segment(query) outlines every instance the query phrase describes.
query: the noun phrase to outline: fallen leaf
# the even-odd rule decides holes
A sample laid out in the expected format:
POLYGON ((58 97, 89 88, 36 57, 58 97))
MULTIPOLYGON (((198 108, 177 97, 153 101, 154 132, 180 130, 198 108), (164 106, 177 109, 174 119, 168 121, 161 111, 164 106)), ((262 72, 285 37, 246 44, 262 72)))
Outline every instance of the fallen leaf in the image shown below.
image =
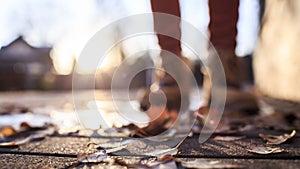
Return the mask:
POLYGON ((13 103, 1 103, 0 106, 0 115, 8 114, 17 113, 24 113, 32 111, 29 108, 19 104, 13 103))
POLYGON ((147 166, 149 168, 177 168, 175 161, 176 162, 177 162, 173 156, 169 154, 166 155, 158 159, 157 158, 153 159, 152 157, 147 157, 143 158, 140 160, 140 164, 143 165, 147 166))
POLYGON ((185 136, 175 147, 167 149, 159 150, 155 150, 151 152, 145 153, 145 155, 155 156, 159 158, 161 158, 167 155, 173 155, 171 156, 178 154, 178 149, 181 145, 189 136, 192 130, 191 128, 190 130, 185 136))
POLYGON ((121 144, 121 142, 115 143, 117 142, 115 142, 111 144, 109 143, 104 143, 99 145, 99 144, 94 143, 90 143, 86 146, 88 146, 87 152, 90 152, 87 154, 90 154, 92 152, 98 151, 102 152, 103 151, 107 154, 113 153, 121 150, 126 148, 127 147, 127 143, 125 141, 124 144, 121 144))
POLYGON ((279 153, 284 151, 283 149, 276 147, 277 148, 267 147, 257 146, 259 147, 255 147, 252 149, 248 149, 249 152, 259 154, 265 154, 263 155, 268 154, 279 153))
POLYGON ((173 169, 177 168, 176 162, 174 161, 167 161, 169 162, 160 163, 154 166, 151 166, 151 168, 164 169, 173 169))
POLYGON ((135 141, 131 139, 129 139, 125 140, 116 142, 111 142, 99 144, 97 146, 102 148, 104 149, 111 148, 115 148, 124 146, 130 143, 131 142, 135 141))
POLYGON ((54 132, 55 134, 56 128, 53 126, 49 126, 49 127, 43 130, 39 130, 35 132, 33 132, 35 133, 31 135, 32 139, 37 139, 44 138, 44 137, 52 135, 54 132))
POLYGON ((159 161, 167 161, 174 160, 174 156, 173 158, 172 154, 168 154, 166 155, 165 155, 159 158, 159 161))
POLYGON ((0 143, 0 146, 5 147, 13 146, 17 146, 22 145, 33 140, 40 139, 41 139, 49 135, 51 135, 55 132, 55 128, 53 126, 46 129, 42 130, 40 130, 36 131, 30 134, 29 136, 25 137, 16 137, 14 140, 6 142, 6 141, 0 143))
POLYGON ((0 138, 5 137, 6 137, 16 134, 16 130, 11 126, 5 126, 7 127, 3 127, 0 131, 0 138))
MULTIPOLYGON (((78 154, 77 156, 77 160, 82 163, 95 163, 104 162, 108 162, 114 159, 110 158, 108 154, 111 153, 122 150, 122 149, 126 148, 127 145, 120 145, 114 148, 106 149, 99 150, 97 147, 98 151, 94 153, 88 153, 78 154)), ((95 143, 90 143, 88 146, 94 145, 92 147, 96 146, 93 144, 95 143)))
POLYGON ((1 115, 0 122, 0 126, 11 126, 17 131, 23 130, 22 129, 22 123, 24 128, 29 126, 32 128, 42 128, 48 124, 52 124, 53 123, 53 119, 51 119, 48 115, 40 114, 24 113, 26 114, 17 114, 1 115), (27 124, 29 125, 26 125, 27 124))
POLYGON ((120 156, 116 157, 116 156, 111 158, 115 159, 114 160, 114 163, 122 166, 125 168, 149 168, 148 163, 151 160, 147 161, 144 161, 144 164, 141 160, 141 159, 134 157, 128 157, 120 156))
POLYGON ((172 148, 160 150, 156 150, 149 152, 148 152, 143 155, 153 156, 157 156, 155 157, 161 158, 167 155, 172 155, 172 156, 177 154, 178 153, 178 149, 175 147, 176 148, 172 148))
POLYGON ((20 129, 18 130, 23 131, 25 131, 35 129, 42 129, 47 127, 48 125, 46 122, 44 125, 38 126, 33 126, 30 124, 26 122, 22 122, 20 125, 20 129))
POLYGON ((0 146, 5 147, 10 147, 15 146, 22 145, 28 142, 32 139, 30 135, 29 137, 21 138, 17 139, 13 141, 8 142, 4 142, 0 143, 0 146))
POLYGON ((246 137, 244 136, 216 136, 212 139, 218 141, 233 141, 240 140, 246 137))
POLYGON ((266 141, 267 141, 267 144, 274 145, 278 145, 285 142, 290 139, 296 135, 296 130, 293 130, 291 134, 284 134, 279 136, 269 135, 261 134, 260 132, 259 137, 260 137, 266 141))
POLYGON ((123 149, 127 147, 127 145, 123 145, 121 146, 109 149, 106 149, 106 153, 111 153, 122 150, 123 149))
POLYGON ((221 163, 218 161, 210 161, 203 159, 195 159, 197 160, 190 161, 186 161, 178 160, 181 161, 181 166, 188 168, 205 169, 209 169, 230 168, 242 168, 242 166, 230 164, 225 164, 221 163))
POLYGON ((168 149, 171 147, 165 144, 156 144, 159 142, 152 142, 152 143, 145 140, 137 139, 136 140, 128 144, 126 150, 133 154, 140 155, 145 155, 145 153, 153 152, 155 150, 159 150, 168 149))
POLYGON ((246 124, 245 126, 238 128, 238 132, 243 132, 252 130, 256 129, 255 125, 250 124, 246 124))
POLYGON ((229 123, 228 122, 221 125, 221 126, 216 129, 215 133, 224 133, 228 134, 243 133, 247 131, 254 130, 256 129, 256 126, 255 125, 247 124, 240 124, 240 125, 229 123))
POLYGON ((78 154, 77 157, 78 162, 85 163, 93 163, 106 162, 110 161, 110 159, 105 150, 101 150, 101 151, 95 153, 89 154, 84 153, 82 154, 78 154))
POLYGON ((141 168, 148 169, 146 168, 157 169, 170 169, 177 168, 176 162, 172 156, 170 156, 170 158, 159 160, 157 158, 149 157, 142 157, 144 158, 136 157, 117 156, 119 157, 114 156, 116 157, 110 157, 115 160, 114 161, 115 164, 118 164, 124 167, 125 168, 141 168))
POLYGON ((148 126, 142 128, 138 128, 131 133, 131 136, 134 137, 144 137, 155 136, 160 134, 164 132, 170 128, 175 122, 177 118, 178 114, 178 112, 172 110, 170 111, 166 108, 162 106, 152 106, 148 109, 147 113, 150 118, 152 121, 149 122, 148 126))
POLYGON ((131 123, 127 125, 123 125, 122 127, 118 128, 115 129, 119 132, 123 132, 125 131, 123 130, 127 130, 125 132, 131 131, 133 131, 139 128, 138 126, 132 123, 131 123))

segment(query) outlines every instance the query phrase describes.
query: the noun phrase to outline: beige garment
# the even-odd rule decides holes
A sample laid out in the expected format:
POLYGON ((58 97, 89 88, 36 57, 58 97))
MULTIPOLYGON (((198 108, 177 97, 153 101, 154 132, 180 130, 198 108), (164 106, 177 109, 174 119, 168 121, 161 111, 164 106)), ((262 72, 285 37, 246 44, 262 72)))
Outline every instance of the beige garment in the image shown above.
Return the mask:
POLYGON ((258 46, 255 52, 254 59, 254 71, 256 86, 263 94, 275 98, 300 102, 300 0, 266 0, 266 8, 262 23, 262 28, 258 43, 258 46))

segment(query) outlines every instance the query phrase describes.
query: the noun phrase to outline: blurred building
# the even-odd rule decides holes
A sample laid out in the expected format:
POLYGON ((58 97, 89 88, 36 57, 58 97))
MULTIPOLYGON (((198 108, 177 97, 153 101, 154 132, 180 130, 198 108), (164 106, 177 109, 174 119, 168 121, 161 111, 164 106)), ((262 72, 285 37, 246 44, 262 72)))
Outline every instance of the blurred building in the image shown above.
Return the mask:
MULTIPOLYGON (((53 63, 50 54, 51 48, 37 48, 30 46, 21 36, 7 46, 2 48, 0 51, 0 90, 64 90, 68 90, 72 89, 72 74, 64 75, 57 75, 53 70, 53 63)), ((96 89, 110 89, 112 77, 115 71, 118 67, 118 64, 111 66, 108 70, 99 72, 95 75, 89 74, 79 74, 75 72, 79 78, 80 82, 77 86, 81 89, 89 89, 89 81, 94 81, 95 77, 96 89)), ((117 88, 126 88, 122 82, 131 74, 134 73, 133 71, 153 64, 149 56, 146 55, 141 57, 132 63, 126 63, 120 68, 123 76, 117 79, 118 84, 117 88)), ((146 70, 138 73, 130 84, 130 88, 145 87, 146 85, 146 70)))
POLYGON ((45 83, 47 76, 45 75, 49 74, 52 66, 52 62, 50 58, 49 53, 51 49, 49 48, 37 48, 30 46, 21 36, 7 46, 2 48, 0 51, 0 77, 1 81, 0 86, 0 90, 11 90, 34 89, 42 89, 46 87, 45 83))

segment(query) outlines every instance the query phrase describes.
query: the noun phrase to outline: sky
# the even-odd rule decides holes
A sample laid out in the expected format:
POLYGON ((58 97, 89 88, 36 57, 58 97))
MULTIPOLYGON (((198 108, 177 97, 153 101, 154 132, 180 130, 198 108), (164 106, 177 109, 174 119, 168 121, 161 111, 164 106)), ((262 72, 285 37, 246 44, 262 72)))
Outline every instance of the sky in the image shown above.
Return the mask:
MULTIPOLYGON (((55 68, 60 74, 67 74, 71 71, 74 58, 78 57, 83 47, 89 39, 99 30, 110 23, 124 17, 136 14, 149 13, 151 9, 149 0, 55 0, 0 0, 0 48, 7 45, 19 36, 23 36, 30 45, 37 47, 53 47, 51 54, 55 68)), ((256 37, 258 30, 258 0, 241 0, 238 27, 237 45, 236 52, 240 57, 251 53, 255 47, 256 37)), ((206 33, 209 21, 207 0, 180 0, 182 19, 188 22, 204 33, 206 33)), ((146 37, 132 38, 124 42, 125 50, 125 54, 129 55, 137 50, 152 48, 158 47, 156 37, 152 36, 144 36, 146 37)), ((184 46, 183 51, 188 57, 192 55, 184 46)), ((182 38, 185 39, 185 29, 182 27, 182 38)), ((112 30, 111 35, 113 39, 116 31, 112 30)), ((201 46, 205 49, 205 45, 201 46)))

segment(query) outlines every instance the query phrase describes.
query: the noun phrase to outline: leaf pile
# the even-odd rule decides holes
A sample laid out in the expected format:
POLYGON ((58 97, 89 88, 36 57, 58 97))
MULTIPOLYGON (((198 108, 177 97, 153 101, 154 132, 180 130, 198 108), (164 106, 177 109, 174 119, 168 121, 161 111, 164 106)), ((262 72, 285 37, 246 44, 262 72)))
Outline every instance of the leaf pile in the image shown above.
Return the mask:
POLYGON ((259 134, 259 138, 260 136, 263 140, 267 141, 267 144, 272 145, 278 145, 283 143, 292 138, 296 135, 296 130, 293 130, 292 133, 288 134, 285 134, 277 136, 271 135, 259 134))
POLYGON ((55 131, 56 130, 55 126, 51 125, 52 124, 47 124, 43 126, 39 127, 33 127, 29 125, 30 124, 23 122, 25 123, 22 123, 19 129, 20 130, 17 130, 10 126, 5 127, 0 130, 0 146, 4 147, 17 146, 22 145, 29 142, 33 140, 42 139, 46 137, 47 136, 52 135, 55 131))
POLYGON ((275 148, 269 147, 257 146, 259 147, 255 147, 251 149, 248 149, 248 151, 252 153, 265 155, 267 154, 280 153, 284 151, 283 149, 277 147, 275 148))

